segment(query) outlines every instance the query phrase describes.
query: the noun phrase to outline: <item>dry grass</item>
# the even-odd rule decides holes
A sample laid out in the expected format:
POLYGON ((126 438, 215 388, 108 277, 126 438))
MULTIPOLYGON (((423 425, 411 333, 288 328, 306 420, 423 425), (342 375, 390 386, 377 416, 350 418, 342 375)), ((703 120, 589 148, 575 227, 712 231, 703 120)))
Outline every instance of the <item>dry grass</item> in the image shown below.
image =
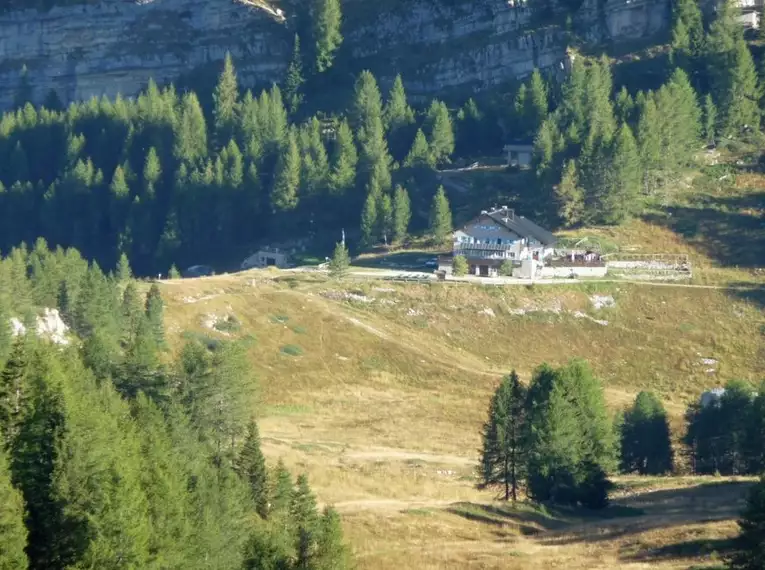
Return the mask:
POLYGON ((736 530, 735 521, 748 481, 689 477, 619 479, 614 503, 638 513, 612 512, 610 517, 543 511, 524 504, 515 509, 493 502, 493 493, 476 491, 473 476, 481 425, 490 396, 500 376, 515 367, 525 379, 544 360, 558 365, 575 356, 587 359, 604 383, 611 408, 627 406, 640 389, 652 389, 663 395, 675 429, 681 430, 684 407, 703 390, 736 377, 758 382, 765 373, 763 294, 718 287, 727 284, 765 285, 758 266, 760 209, 757 195, 765 185, 760 175, 740 175, 734 187, 716 188, 680 201, 674 210, 616 228, 591 228, 575 234, 596 237, 624 251, 686 253, 693 259, 695 283, 719 288, 693 288, 620 282, 500 287, 406 284, 370 281, 330 282, 314 275, 264 271, 164 283, 170 341, 179 347, 184 330, 222 340, 227 334, 204 328, 206 315, 234 316, 242 326, 230 336, 250 335, 252 360, 261 395, 259 414, 264 450, 269 460, 283 459, 292 469, 307 472, 321 503, 334 503, 343 515, 346 532, 361 569, 641 569, 715 568, 736 530), (613 296, 616 307, 596 310, 590 298, 596 294, 613 296))

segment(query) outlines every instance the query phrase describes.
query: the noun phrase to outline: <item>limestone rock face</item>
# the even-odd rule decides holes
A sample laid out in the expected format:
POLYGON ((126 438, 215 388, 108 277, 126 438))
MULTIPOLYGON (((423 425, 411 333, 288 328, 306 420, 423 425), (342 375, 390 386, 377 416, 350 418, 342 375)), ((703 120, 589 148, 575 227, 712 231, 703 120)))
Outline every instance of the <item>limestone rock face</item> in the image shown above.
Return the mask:
POLYGON ((28 10, 0 14, 0 107, 8 107, 18 87, 21 67, 26 65, 36 101, 42 99, 53 88, 63 102, 103 95, 133 95, 153 77, 159 83, 170 81, 201 66, 222 60, 227 50, 236 58, 238 70, 244 79, 257 78, 265 82, 277 79, 284 68, 289 49, 284 27, 271 14, 255 6, 228 0, 104 0, 96 4, 56 7, 47 12, 28 10))
MULTIPOLYGON (((217 69, 227 50, 233 55, 241 83, 246 86, 264 85, 281 78, 291 52, 290 16, 260 0, 102 0, 96 3, 54 8, 49 11, 26 10, 0 13, 0 109, 10 106, 19 84, 20 70, 26 64, 35 99, 40 102, 52 88, 64 102, 104 95, 134 95, 152 78, 161 84, 204 68, 217 69)), ((344 0, 343 61, 351 73, 370 68, 385 84, 401 72, 408 91, 416 97, 457 89, 470 92, 528 75, 536 67, 562 74, 566 69, 567 34, 559 25, 537 25, 526 0, 381 0, 344 0)), ((572 20, 578 33, 592 42, 625 40, 653 35, 669 25, 669 0, 582 0, 572 20)))

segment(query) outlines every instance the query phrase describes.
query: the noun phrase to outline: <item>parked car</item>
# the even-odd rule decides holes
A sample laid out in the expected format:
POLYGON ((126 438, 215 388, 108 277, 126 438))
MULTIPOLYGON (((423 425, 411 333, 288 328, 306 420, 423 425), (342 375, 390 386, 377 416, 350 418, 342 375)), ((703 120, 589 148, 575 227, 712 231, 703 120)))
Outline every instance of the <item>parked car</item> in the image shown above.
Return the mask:
POLYGON ((430 259, 425 262, 425 266, 431 268, 437 268, 438 266, 438 260, 437 258, 433 258, 431 259, 430 259))

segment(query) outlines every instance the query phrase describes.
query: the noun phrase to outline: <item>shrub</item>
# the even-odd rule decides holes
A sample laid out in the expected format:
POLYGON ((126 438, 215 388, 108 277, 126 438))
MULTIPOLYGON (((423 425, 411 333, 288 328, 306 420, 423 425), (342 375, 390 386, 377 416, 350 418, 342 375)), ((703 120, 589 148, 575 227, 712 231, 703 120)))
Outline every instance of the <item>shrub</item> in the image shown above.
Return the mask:
POLYGON ((513 270, 513 264, 511 260, 506 260, 502 262, 499 268, 499 274, 502 276, 512 276, 513 270))
POLYGON ((303 350, 299 346, 293 345, 286 345, 281 347, 280 351, 284 354, 292 356, 299 356, 303 354, 303 350))
POLYGON ((453 258, 452 271, 454 276, 463 276, 467 274, 468 270, 468 265, 467 261, 465 257, 461 255, 458 255, 453 258))

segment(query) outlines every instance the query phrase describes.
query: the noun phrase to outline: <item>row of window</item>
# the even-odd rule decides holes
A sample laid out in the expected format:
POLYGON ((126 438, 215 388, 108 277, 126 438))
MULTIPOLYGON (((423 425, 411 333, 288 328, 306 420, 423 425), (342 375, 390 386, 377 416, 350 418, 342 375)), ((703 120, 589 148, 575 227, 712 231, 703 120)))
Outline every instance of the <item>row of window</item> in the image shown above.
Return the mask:
MULTIPOLYGON (((485 238, 483 239, 470 236, 460 236, 459 242, 469 244, 484 244, 509 245, 513 245, 519 240, 496 238, 485 238)), ((522 243, 525 240, 521 240, 522 243)))

